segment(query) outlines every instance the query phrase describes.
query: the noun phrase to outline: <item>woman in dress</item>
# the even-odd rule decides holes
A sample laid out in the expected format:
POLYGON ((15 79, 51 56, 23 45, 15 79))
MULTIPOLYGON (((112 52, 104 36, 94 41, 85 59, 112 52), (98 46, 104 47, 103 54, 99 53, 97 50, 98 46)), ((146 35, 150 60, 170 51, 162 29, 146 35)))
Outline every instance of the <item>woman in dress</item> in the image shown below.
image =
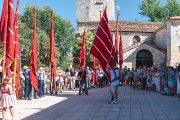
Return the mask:
POLYGON ((67 90, 69 78, 70 77, 70 73, 69 69, 66 69, 64 77, 64 90, 67 90))
POLYGON ((155 81, 156 87, 156 92, 160 92, 160 71, 158 70, 157 69, 156 67, 154 76, 155 78, 154 77, 155 81))
POLYGON ((156 72, 153 68, 151 73, 152 79, 152 91, 155 92, 156 90, 156 83, 155 74, 156 72))
POLYGON ((1 120, 5 120, 6 115, 6 111, 8 107, 9 109, 13 120, 14 120, 14 115, 15 117, 14 112, 14 107, 16 103, 15 90, 14 88, 13 90, 11 83, 10 84, 10 80, 9 78, 5 78, 3 81, 3 85, 1 89, 2 95, 2 113, 3 119, 1 120))

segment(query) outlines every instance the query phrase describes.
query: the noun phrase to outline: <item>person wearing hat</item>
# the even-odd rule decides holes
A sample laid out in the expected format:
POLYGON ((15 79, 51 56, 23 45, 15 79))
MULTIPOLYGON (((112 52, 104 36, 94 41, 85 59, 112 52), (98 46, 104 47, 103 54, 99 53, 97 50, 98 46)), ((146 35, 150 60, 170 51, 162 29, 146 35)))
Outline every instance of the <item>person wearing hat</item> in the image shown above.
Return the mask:
POLYGON ((119 83, 120 85, 120 69, 118 67, 114 66, 112 70, 109 65, 107 65, 106 70, 111 76, 111 87, 110 92, 112 97, 110 102, 108 103, 112 104, 116 104, 117 103, 118 93, 117 94, 119 83))
POLYGON ((23 73, 25 80, 25 99, 31 100, 30 95, 30 94, 32 87, 30 81, 30 71, 29 71, 27 66, 24 66, 23 69, 23 73))

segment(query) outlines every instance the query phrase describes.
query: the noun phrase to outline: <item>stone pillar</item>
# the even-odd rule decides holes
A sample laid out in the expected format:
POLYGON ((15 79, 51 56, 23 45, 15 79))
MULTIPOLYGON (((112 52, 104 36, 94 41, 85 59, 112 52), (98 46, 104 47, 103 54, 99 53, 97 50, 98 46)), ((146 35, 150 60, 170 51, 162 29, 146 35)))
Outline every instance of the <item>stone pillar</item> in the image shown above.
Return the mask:
POLYGON ((174 66, 178 63, 180 62, 180 47, 179 49, 180 43, 180 17, 171 17, 169 21, 167 21, 168 40, 167 41, 167 66, 174 66))

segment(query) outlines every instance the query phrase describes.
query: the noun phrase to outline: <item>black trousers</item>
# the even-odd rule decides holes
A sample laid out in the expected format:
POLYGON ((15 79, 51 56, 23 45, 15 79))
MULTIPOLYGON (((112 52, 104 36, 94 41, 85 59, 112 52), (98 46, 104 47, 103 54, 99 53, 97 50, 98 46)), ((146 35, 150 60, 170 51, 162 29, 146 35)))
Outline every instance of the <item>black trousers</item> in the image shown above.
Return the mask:
POLYGON ((146 90, 147 86, 147 82, 146 79, 148 78, 143 78, 143 90, 146 90))
POLYGON ((88 92, 87 83, 85 80, 81 80, 80 82, 79 91, 79 95, 81 95, 81 92, 84 91, 88 96, 88 92))
POLYGON ((100 77, 102 78, 98 78, 99 86, 99 88, 102 88, 103 87, 103 83, 104 77, 100 77))

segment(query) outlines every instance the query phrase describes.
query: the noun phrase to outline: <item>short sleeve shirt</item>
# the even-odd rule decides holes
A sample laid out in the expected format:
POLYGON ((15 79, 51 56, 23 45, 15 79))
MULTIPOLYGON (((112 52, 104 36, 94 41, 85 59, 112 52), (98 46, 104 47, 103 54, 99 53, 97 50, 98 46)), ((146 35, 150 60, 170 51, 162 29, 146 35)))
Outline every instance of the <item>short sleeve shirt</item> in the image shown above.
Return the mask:
POLYGON ((168 81, 173 81, 174 80, 175 72, 174 71, 170 71, 168 74, 168 81))
MULTIPOLYGON (((120 76, 120 71, 118 70, 110 70, 111 77, 111 81, 120 76), (115 74, 116 74, 116 75, 115 76, 115 74)), ((119 85, 119 80, 116 80, 111 83, 112 86, 115 86, 119 85)))

